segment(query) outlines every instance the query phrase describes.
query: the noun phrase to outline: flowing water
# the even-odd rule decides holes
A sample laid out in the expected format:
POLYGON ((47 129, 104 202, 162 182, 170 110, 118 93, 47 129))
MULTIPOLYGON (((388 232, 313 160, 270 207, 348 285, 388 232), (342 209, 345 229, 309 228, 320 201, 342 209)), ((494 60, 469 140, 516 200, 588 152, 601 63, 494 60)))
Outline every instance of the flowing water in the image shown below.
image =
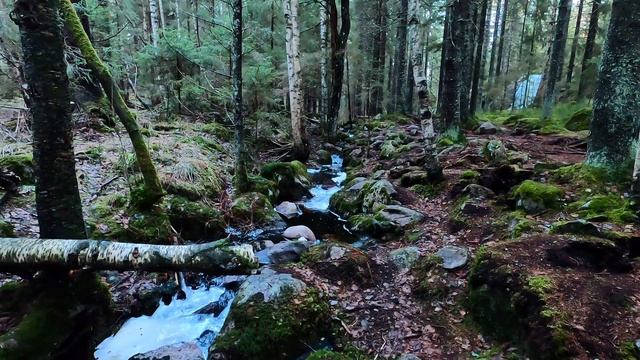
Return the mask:
MULTIPOLYGON (((211 314, 197 314, 199 310, 219 300, 226 291, 224 287, 203 285, 195 289, 183 286, 183 290, 186 295, 186 299, 180 300, 176 297, 167 306, 161 301, 156 311, 150 316, 143 316, 128 319, 117 332, 98 345, 94 354, 96 360, 126 360, 135 355, 155 350, 164 346, 178 344, 182 342, 195 342, 200 348, 205 359, 208 349, 221 329, 229 312, 232 301, 231 299, 218 317, 211 314)), ((325 165, 318 169, 308 169, 309 173, 312 177, 320 175, 329 180, 314 186, 311 190, 313 197, 302 202, 305 208, 324 215, 299 220, 303 223, 307 222, 316 231, 315 227, 323 227, 335 229, 338 223, 344 228, 344 221, 328 210, 331 196, 341 190, 347 175, 343 170, 343 160, 339 155, 332 155, 332 165, 325 165)), ((227 230, 231 237, 244 236, 251 239, 259 237, 263 229, 258 229, 246 234, 237 234, 235 229, 231 228, 227 230)))

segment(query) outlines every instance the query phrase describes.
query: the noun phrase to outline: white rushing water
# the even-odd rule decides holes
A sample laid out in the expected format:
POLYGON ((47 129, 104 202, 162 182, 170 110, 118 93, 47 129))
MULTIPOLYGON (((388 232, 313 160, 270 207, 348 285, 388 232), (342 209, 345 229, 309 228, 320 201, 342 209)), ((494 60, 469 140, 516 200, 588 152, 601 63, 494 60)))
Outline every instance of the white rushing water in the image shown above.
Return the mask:
POLYGON ((323 167, 319 169, 309 169, 308 171, 311 175, 322 171, 331 170, 335 175, 331 180, 337 185, 327 189, 324 185, 315 185, 310 191, 313 197, 303 202, 304 206, 310 209, 323 211, 328 210, 331 197, 342 189, 343 182, 347 179, 347 174, 343 170, 343 159, 338 155, 332 155, 332 164, 323 167))
MULTIPOLYGON (((216 317, 210 314, 194 314, 200 309, 218 300, 225 291, 223 287, 212 287, 208 289, 203 286, 195 290, 187 287, 183 289, 187 295, 185 300, 174 299, 169 305, 165 305, 161 302, 157 310, 150 316, 144 316, 128 319, 116 333, 99 344, 94 354, 96 360, 125 360, 137 354, 152 351, 167 345, 177 344, 183 342, 195 342, 205 331, 210 331, 217 335, 220 331, 228 314, 231 303, 216 317)), ((214 337, 210 336, 205 340, 197 343, 206 359, 208 349, 214 337)))

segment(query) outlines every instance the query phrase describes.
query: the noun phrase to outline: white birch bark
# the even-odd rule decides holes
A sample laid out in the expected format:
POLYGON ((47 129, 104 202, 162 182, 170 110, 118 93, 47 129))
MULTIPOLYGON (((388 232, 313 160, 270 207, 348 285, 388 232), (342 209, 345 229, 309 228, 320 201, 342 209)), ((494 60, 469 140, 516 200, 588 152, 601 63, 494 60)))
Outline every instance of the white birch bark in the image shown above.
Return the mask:
POLYGON ((421 15, 422 9, 420 5, 420 0, 411 0, 409 11, 408 31, 411 57, 411 65, 413 73, 414 83, 414 93, 417 94, 419 102, 419 116, 421 120, 424 140, 426 146, 431 146, 435 137, 432 115, 431 116, 427 76, 423 62, 425 58, 423 53, 424 51, 423 41, 424 37, 424 27, 421 21, 422 17, 421 15))
POLYGON ((175 0, 175 11, 176 25, 178 30, 181 30, 180 12, 179 0, 175 0))
POLYGON ((320 59, 321 81, 321 114, 323 121, 326 121, 328 103, 329 93, 329 74, 327 64, 328 27, 327 9, 324 1, 321 1, 320 6, 320 59))
POLYGON ((251 245, 231 245, 224 240, 203 244, 171 246, 127 243, 99 240, 80 240, 9 238, 0 238, 0 271, 30 270, 37 269, 64 269, 71 270, 88 268, 94 270, 182 271, 204 272, 211 274, 246 274, 256 267, 258 263, 251 245))
POLYGON ((283 6, 286 24, 286 46, 290 107, 291 111, 292 136, 295 150, 305 152, 305 141, 303 119, 303 107, 302 84, 299 45, 300 39, 300 35, 298 23, 298 16, 299 0, 283 0, 283 6))
POLYGON ((163 0, 157 0, 158 6, 158 10, 160 17, 160 25, 163 32, 164 32, 165 28, 165 23, 166 25, 164 12, 163 5, 163 0))
POLYGON ((152 42, 153 46, 157 48, 158 42, 158 27, 159 29, 158 20, 158 5, 157 0, 149 0, 150 18, 151 22, 152 42))

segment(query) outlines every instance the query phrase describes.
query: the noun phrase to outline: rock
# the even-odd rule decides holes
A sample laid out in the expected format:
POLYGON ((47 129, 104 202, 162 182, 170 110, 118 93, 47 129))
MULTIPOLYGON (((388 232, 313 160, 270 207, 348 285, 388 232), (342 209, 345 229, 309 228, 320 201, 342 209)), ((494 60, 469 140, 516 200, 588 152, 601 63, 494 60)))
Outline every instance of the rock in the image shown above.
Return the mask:
POLYGON ((485 122, 480 125, 476 131, 477 134, 484 135, 490 135, 498 133, 498 129, 493 123, 489 122, 485 122))
POLYGON ((364 252, 349 245, 345 244, 322 243, 322 244, 312 247, 305 256, 305 264, 312 269, 317 274, 335 283, 340 282, 348 284, 356 284, 366 286, 371 285, 376 272, 376 263, 364 252))
POLYGON ((568 234, 583 235, 601 237, 605 234, 595 225, 582 219, 577 220, 564 222, 559 222, 552 225, 550 232, 554 234, 568 234))
POLYGON ((296 225, 298 226, 293 226, 286 229, 283 233, 283 237, 290 239, 295 239, 304 238, 309 241, 314 242, 317 240, 312 230, 306 226, 302 225, 296 225))
POLYGON ((470 184, 465 187, 462 192, 465 195, 469 196, 470 198, 479 200, 484 199, 492 199, 495 195, 494 191, 488 188, 481 185, 475 184, 470 184))
POLYGON ((589 130, 591 121, 593 116, 593 111, 589 108, 585 108, 578 111, 572 115, 565 125, 565 129, 572 131, 584 131, 589 130))
POLYGON ((180 343, 164 346, 158 349, 142 354, 136 354, 128 360, 205 360, 205 359, 199 346, 194 342, 180 342, 180 343))
POLYGON ((300 215, 300 212, 297 205, 294 203, 287 201, 280 203, 275 209, 277 213, 281 215, 285 218, 287 219, 291 219, 296 217, 300 215))
POLYGON ((268 198, 264 194, 252 192, 242 195, 233 201, 231 208, 231 212, 234 217, 255 223, 267 223, 279 219, 279 215, 275 211, 268 198))
POLYGON ((322 149, 317 151, 316 155, 318 163, 322 165, 330 165, 332 162, 331 152, 327 150, 322 149))
POLYGON ((309 350, 306 344, 315 344, 331 333, 331 314, 328 301, 316 289, 310 288, 303 282, 287 274, 278 274, 268 270, 259 275, 250 276, 240 289, 221 332, 209 350, 208 359, 296 359, 309 350))
POLYGON ((379 113, 381 114, 376 114, 378 115, 374 116, 373 120, 379 121, 383 119, 383 114, 379 113))
POLYGON ((402 354, 396 359, 399 360, 421 360, 419 357, 413 354, 402 354))
POLYGON ((530 214, 534 214, 539 213, 548 209, 559 209, 562 205, 561 201, 564 195, 563 190, 553 185, 545 184, 528 180, 525 181, 514 190, 513 193, 517 202, 517 206, 530 214))
POLYGON ((260 264, 273 264, 275 265, 299 261, 302 255, 307 251, 311 244, 308 240, 297 240, 295 241, 287 241, 281 242, 271 247, 269 247, 256 253, 260 264))
POLYGON ((469 254, 467 249, 459 247, 453 246, 444 246, 435 254, 442 259, 443 263, 442 265, 444 269, 453 270, 465 266, 468 261, 469 254))
POLYGON ((503 165, 493 168, 488 168, 480 169, 481 176, 478 183, 492 190, 497 193, 505 193, 510 191, 515 186, 532 177, 533 176, 533 172, 529 170, 519 168, 515 166, 507 165, 503 165))
POLYGON ((311 195, 309 190, 311 183, 305 165, 298 161, 293 161, 288 163, 284 162, 269 163, 264 165, 261 171, 261 176, 275 182, 279 193, 278 198, 279 201, 297 201, 311 195))
POLYGON ((482 156, 491 164, 505 164, 508 160, 508 156, 507 151, 502 141, 498 140, 490 140, 482 149, 482 156))
POLYGON ((390 252, 389 256, 391 260, 398 269, 403 270, 410 270, 420 257, 420 252, 418 248, 412 246, 398 249, 390 252))
POLYGON ((398 165, 400 166, 395 166, 394 168, 390 169, 389 176, 392 179, 397 179, 410 172, 419 171, 423 171, 422 167, 414 166, 398 165))
POLYGON ((227 290, 220 296, 218 300, 207 305, 194 312, 194 314, 203 314, 212 315, 217 318, 224 310, 229 304, 234 297, 234 292, 227 290))
POLYGON ((388 205, 377 214, 381 219, 392 223, 399 227, 403 228, 420 223, 424 220, 424 215, 414 210, 405 207, 394 205, 388 205))
POLYGON ((484 203, 483 199, 469 199, 465 201, 460 205, 460 212, 466 215, 486 215, 490 210, 488 206, 484 203))
POLYGON ((373 213, 379 208, 385 205, 391 204, 397 193, 393 185, 388 180, 378 180, 363 188, 362 190, 364 193, 362 207, 363 212, 369 213, 373 213))
POLYGON ((429 173, 425 171, 412 171, 402 175, 400 182, 403 187, 410 187, 414 185, 423 184, 428 184, 434 181, 433 180, 429 173))

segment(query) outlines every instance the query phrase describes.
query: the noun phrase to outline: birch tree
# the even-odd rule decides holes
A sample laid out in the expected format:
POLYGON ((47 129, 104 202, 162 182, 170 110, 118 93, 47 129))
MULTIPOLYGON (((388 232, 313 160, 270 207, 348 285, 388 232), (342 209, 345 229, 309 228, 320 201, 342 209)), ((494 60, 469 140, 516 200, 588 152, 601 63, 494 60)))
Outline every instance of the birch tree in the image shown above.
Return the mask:
POLYGON ((158 18, 158 0, 149 0, 150 20, 151 25, 152 43, 154 47, 158 46, 158 32, 159 27, 158 18))
POLYGON ((303 106, 302 83, 299 46, 300 40, 300 35, 298 23, 298 11, 299 5, 298 0, 283 0, 283 4, 286 26, 286 46, 288 77, 290 106, 293 143, 293 157, 298 160, 306 161, 309 154, 309 147, 303 117, 303 106))

